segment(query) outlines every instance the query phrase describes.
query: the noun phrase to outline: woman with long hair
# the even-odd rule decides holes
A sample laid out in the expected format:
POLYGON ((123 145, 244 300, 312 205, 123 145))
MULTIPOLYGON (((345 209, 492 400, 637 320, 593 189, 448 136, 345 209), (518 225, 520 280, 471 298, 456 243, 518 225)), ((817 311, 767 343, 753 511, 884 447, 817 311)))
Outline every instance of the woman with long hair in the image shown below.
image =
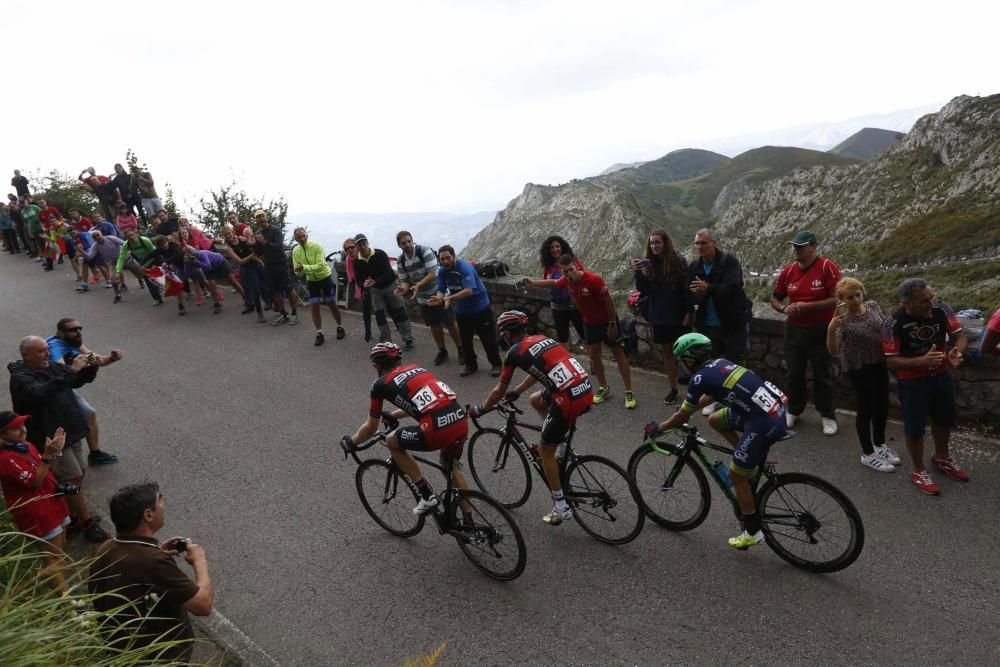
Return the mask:
POLYGON ((839 355, 842 370, 851 382, 856 398, 856 429, 862 450, 861 464, 880 472, 893 472, 900 461, 898 454, 884 444, 888 411, 889 377, 881 342, 883 323, 887 318, 875 300, 865 300, 864 286, 857 278, 845 277, 836 284, 837 309, 828 327, 826 340, 828 352, 839 355))
MULTIPOLYGON (((567 344, 570 338, 569 327, 571 323, 576 331, 580 340, 585 340, 582 315, 573 301, 568 289, 554 287, 549 289, 550 305, 556 330, 556 340, 562 344, 567 344)), ((543 269, 543 279, 559 279, 562 275, 558 262, 559 257, 565 254, 573 254, 570 244, 563 238, 557 235, 551 235, 544 240, 540 249, 540 262, 543 269)), ((583 265, 576 259, 576 265, 578 269, 583 270, 583 265)))
POLYGON ((654 344, 660 346, 669 385, 669 391, 663 402, 671 405, 678 397, 677 363, 672 351, 673 343, 689 329, 684 324, 686 312, 686 261, 678 252, 669 234, 664 229, 655 229, 649 233, 644 259, 633 260, 636 287, 648 300, 648 320, 652 330, 654 344))

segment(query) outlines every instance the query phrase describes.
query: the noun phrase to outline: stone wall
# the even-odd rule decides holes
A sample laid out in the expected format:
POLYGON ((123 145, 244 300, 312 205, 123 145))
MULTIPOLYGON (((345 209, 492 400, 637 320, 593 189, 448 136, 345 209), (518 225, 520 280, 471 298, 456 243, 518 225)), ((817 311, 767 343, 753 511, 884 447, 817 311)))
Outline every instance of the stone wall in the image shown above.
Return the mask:
MULTIPOLYGON (((959 418, 964 425, 1000 432, 1000 357, 969 358, 955 373, 959 418)), ((784 324, 781 318, 765 307, 757 310, 750 329, 750 351, 746 364, 756 372, 780 386, 784 383, 785 370, 783 348, 784 324)), ((484 281, 490 294, 495 316, 504 310, 517 309, 529 315, 533 331, 554 335, 554 324, 546 290, 534 288, 519 289, 514 286, 519 276, 509 276, 484 281)), ((640 339, 638 353, 631 356, 632 365, 656 371, 663 371, 662 360, 659 351, 653 348, 648 324, 640 320, 637 325, 640 339)), ((836 387, 835 399, 839 407, 854 409, 854 398, 848 379, 841 373, 838 362, 834 360, 834 372, 836 387)), ((890 407, 892 414, 899 417, 899 404, 894 379, 891 379, 890 407)), ((412 303, 409 308, 411 316, 418 322, 422 322, 418 307, 412 303)), ((352 308, 359 309, 361 305, 352 303, 352 308)), ((570 334, 575 341, 575 331, 570 334)))

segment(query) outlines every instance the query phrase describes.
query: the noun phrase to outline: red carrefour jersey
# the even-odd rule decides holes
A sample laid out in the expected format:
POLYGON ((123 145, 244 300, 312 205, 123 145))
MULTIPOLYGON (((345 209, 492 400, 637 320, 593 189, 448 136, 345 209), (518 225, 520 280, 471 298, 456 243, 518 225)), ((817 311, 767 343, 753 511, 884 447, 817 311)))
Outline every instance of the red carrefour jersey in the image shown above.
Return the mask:
POLYGON ((504 361, 501 379, 509 384, 515 368, 520 368, 536 379, 544 387, 553 393, 565 390, 586 380, 588 376, 581 364, 557 341, 542 335, 533 335, 524 337, 509 350, 504 361))
MULTIPOLYGON (((821 301, 835 296, 837 284, 841 278, 840 270, 835 263, 819 255, 812 264, 803 271, 795 261, 788 265, 780 273, 774 287, 774 295, 780 299, 788 297, 790 303, 805 303, 821 301)), ((802 327, 824 326, 828 325, 834 314, 835 307, 831 305, 828 309, 807 312, 795 317, 788 317, 788 325, 802 327)))
POLYGON ((569 289, 585 323, 593 325, 609 324, 609 317, 606 303, 609 292, 607 285, 602 277, 589 271, 581 271, 581 279, 576 282, 572 282, 564 275, 557 280, 556 286, 560 288, 569 289))
POLYGON ((16 451, 11 447, 7 446, 0 450, 0 481, 6 506, 13 509, 12 514, 19 530, 40 537, 59 526, 68 515, 67 506, 63 496, 52 496, 57 482, 50 469, 40 487, 35 488, 31 486, 41 462, 40 456, 34 446, 28 444, 24 452, 16 451))
MULTIPOLYGON (((948 353, 948 339, 962 334, 962 326, 950 307, 941 301, 932 308, 929 320, 919 319, 909 315, 902 306, 884 321, 882 336, 882 348, 886 356, 899 356, 907 358, 924 356, 935 344, 937 351, 948 353)), ((946 356, 939 365, 933 369, 920 367, 916 368, 896 369, 896 376, 900 379, 911 379, 940 374, 948 370, 949 364, 946 356)))

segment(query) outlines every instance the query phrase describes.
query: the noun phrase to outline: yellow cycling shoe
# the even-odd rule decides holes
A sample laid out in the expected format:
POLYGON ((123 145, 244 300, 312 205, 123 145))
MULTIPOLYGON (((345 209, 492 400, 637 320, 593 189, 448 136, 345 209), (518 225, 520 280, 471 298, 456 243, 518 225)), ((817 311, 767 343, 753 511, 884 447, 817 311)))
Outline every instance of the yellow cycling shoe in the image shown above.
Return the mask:
POLYGON ((764 536, 761 530, 752 534, 744 530, 738 537, 729 538, 728 543, 731 548, 738 550, 746 550, 753 546, 760 544, 764 542, 764 536))

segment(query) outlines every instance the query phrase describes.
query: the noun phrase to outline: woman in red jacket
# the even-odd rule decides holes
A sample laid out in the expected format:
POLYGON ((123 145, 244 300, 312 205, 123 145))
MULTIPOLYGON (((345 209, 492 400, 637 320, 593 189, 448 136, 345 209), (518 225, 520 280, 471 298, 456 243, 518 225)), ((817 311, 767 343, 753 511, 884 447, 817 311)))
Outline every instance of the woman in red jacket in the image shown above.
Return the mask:
POLYGON ((40 456, 35 447, 25 441, 27 431, 24 424, 30 417, 10 412, 0 412, 0 480, 5 500, 19 531, 36 537, 46 563, 42 576, 50 578, 54 586, 61 590, 64 585, 63 562, 65 558, 65 528, 70 522, 67 504, 61 495, 57 495, 57 481, 50 467, 61 454, 66 439, 62 428, 57 429, 52 438, 46 438, 44 450, 40 456))

